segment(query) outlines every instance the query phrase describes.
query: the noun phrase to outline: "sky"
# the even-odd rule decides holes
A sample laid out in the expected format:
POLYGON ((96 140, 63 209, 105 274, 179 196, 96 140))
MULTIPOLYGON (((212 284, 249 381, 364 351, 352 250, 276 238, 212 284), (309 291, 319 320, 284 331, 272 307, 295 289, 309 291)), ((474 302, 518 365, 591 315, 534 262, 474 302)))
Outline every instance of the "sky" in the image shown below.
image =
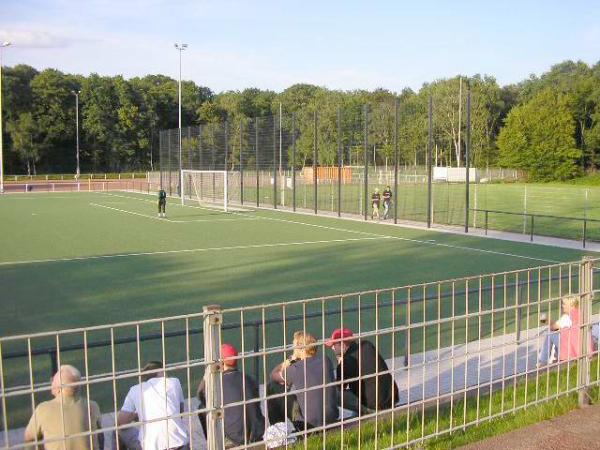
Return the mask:
POLYGON ((190 46, 182 55, 182 76, 217 92, 255 87, 279 91, 296 83, 308 83, 343 90, 383 88, 398 92, 407 87, 417 90, 426 82, 457 75, 487 74, 495 77, 502 86, 548 70, 554 64, 569 59, 594 64, 600 60, 600 0, 519 0, 394 1, 278 0, 0 0, 0 41, 10 40, 13 44, 2 52, 4 65, 29 64, 39 69, 55 68, 68 73, 135 76, 160 73, 178 78, 179 58, 174 42, 185 42, 190 46))

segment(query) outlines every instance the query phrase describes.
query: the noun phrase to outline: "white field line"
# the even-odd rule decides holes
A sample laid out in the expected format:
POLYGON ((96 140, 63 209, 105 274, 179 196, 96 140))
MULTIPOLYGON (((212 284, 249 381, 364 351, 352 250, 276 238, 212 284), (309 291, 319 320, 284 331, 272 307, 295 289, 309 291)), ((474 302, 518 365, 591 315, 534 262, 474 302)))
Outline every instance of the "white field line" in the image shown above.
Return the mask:
POLYGON ((168 219, 159 217, 140 213, 125 210, 108 206, 90 202, 89 205, 92 206, 103 208, 115 211, 132 215, 138 216, 155 220, 164 221, 171 221, 168 219))
POLYGON ((362 241, 385 240, 390 238, 383 236, 381 237, 374 237, 352 238, 327 240, 305 241, 285 243, 260 244, 240 245, 235 246, 215 247, 159 251, 151 252, 144 252, 109 255, 86 256, 67 258, 45 259, 21 261, 16 261, 0 262, 0 266, 9 266, 31 264, 60 262, 79 261, 102 259, 122 258, 129 257, 163 255, 188 253, 200 253, 216 251, 225 251, 282 247, 312 245, 331 244, 362 241))
MULTIPOLYGON (((209 222, 237 221, 244 220, 259 220, 254 217, 248 217, 240 219, 202 219, 180 220, 176 220, 149 215, 113 207, 96 203, 90 202, 89 205, 103 208, 123 213, 128 214, 139 216, 156 220, 160 220, 161 222, 178 223, 186 223, 209 222)), ((128 203, 126 202, 112 202, 115 203, 128 203)))
MULTIPOLYGON (((562 261, 516 254, 505 252, 475 248, 471 247, 440 243, 433 240, 422 240, 402 237, 391 235, 387 235, 370 232, 354 230, 342 228, 309 223, 286 219, 259 216, 262 220, 267 220, 300 225, 336 231, 375 237, 388 238, 403 241, 448 248, 459 250, 498 255, 503 256, 534 261, 538 261, 548 263, 559 263, 562 261)), ((151 201, 140 198, 107 193, 106 195, 116 196, 146 202, 151 201)), ((198 206, 184 205, 177 206, 194 208, 207 209, 198 206)), ((230 212, 226 214, 238 214, 240 213, 230 212)), ((286 211, 275 210, 283 213, 286 211)))

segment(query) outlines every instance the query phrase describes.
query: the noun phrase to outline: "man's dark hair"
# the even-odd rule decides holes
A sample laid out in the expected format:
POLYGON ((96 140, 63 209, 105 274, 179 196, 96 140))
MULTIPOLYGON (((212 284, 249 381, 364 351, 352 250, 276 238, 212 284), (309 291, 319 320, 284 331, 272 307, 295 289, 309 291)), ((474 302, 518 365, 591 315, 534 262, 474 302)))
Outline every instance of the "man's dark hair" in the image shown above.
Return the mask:
POLYGON ((162 368, 163 368, 163 365, 161 361, 150 361, 142 368, 142 372, 146 374, 142 375, 142 381, 146 381, 157 376, 158 374, 157 372, 152 372, 162 368), (153 373, 149 373, 147 372, 151 372, 153 373))

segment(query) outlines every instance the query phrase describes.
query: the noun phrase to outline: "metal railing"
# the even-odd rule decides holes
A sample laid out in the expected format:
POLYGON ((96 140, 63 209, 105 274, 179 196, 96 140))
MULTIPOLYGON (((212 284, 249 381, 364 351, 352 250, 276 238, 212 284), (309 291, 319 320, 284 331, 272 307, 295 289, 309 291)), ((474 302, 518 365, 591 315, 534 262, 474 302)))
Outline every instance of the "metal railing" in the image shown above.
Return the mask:
MULTIPOLYGON (((22 431, 16 434, 50 391, 45 373, 48 363, 44 351, 56 350, 56 369, 67 363, 83 368, 82 381, 59 383, 59 387, 79 387, 88 404, 95 398, 106 415, 102 423, 60 437, 38 436, 38 444, 104 435, 115 448, 124 431, 133 427, 148 427, 178 421, 185 429, 192 449, 200 447, 223 448, 226 442, 238 448, 251 447, 249 407, 259 404, 262 412, 262 429, 273 425, 273 413, 282 403, 284 414, 295 421, 295 430, 284 436, 283 443, 291 445, 293 439, 304 441, 307 447, 321 447, 321 440, 348 446, 384 448, 412 445, 567 395, 579 395, 582 403, 599 392, 589 390, 600 382, 600 367, 590 359, 597 353, 587 346, 590 326, 598 320, 598 303, 594 298, 594 259, 394 288, 236 308, 205 307, 203 313, 143 321, 0 338, 0 408, 2 419, 0 448, 23 448, 22 431), (181 378, 185 394, 185 409, 162 417, 139 420, 125 424, 118 421, 126 391, 144 383, 144 360, 159 359, 164 367, 165 392, 168 378, 181 378), (544 313, 550 322, 561 316, 560 303, 565 299, 577 299, 580 318, 573 328, 580 343, 575 354, 547 365, 537 366, 538 348, 545 338, 545 327, 539 324, 544 313), (352 329, 353 341, 362 345, 368 341, 385 362, 369 368, 359 355, 357 376, 346 376, 352 365, 341 365, 339 377, 323 368, 333 367, 328 341, 334 329, 352 329), (239 398, 225 402, 224 363, 236 361, 243 384, 252 380, 261 388, 253 394, 244 387, 239 398), (359 391, 358 397, 377 406, 352 412, 337 409, 352 392, 339 388, 356 383, 376 398, 367 398, 359 391), (298 356, 301 370, 285 372, 289 384, 277 385, 270 370, 289 358, 290 352, 298 356), (313 401, 330 412, 329 388, 336 390, 335 414, 317 423, 308 423, 312 413, 306 406, 313 401), (301 360, 312 357, 303 351, 314 347, 321 375, 299 384, 298 377, 307 366, 301 360), (227 416, 242 414, 242 440, 233 441, 227 416), (388 377, 392 377, 396 387, 387 399, 378 387, 388 377), (230 343, 239 349, 238 356, 221 356, 221 343, 230 343), (205 405, 195 400, 196 384, 204 379, 205 405), (294 340, 298 331, 315 337, 314 343, 302 345, 294 340), (148 328, 156 330, 149 342, 143 337, 148 328), (108 339, 93 339, 99 333, 108 339), (288 399, 298 404, 288 408, 288 399), (206 421, 202 428, 199 415, 206 421)), ((560 344, 570 346, 574 334, 565 335, 560 344)))
POLYGON ((535 230, 535 218, 558 220, 564 222, 568 221, 581 223, 581 237, 582 247, 585 248, 588 240, 588 224, 591 223, 595 224, 600 223, 599 219, 582 218, 565 216, 558 216, 554 215, 504 211, 484 209, 469 209, 474 213, 484 213, 484 225, 485 235, 488 235, 489 225, 489 215, 493 214, 511 216, 518 216, 524 218, 523 233, 526 233, 526 224, 530 225, 528 233, 530 237, 530 241, 534 242, 535 230))
POLYGON ((4 191, 6 194, 29 193, 50 193, 55 192, 59 193, 72 192, 96 192, 129 190, 147 193, 158 191, 160 185, 144 180, 137 180, 133 179, 127 180, 110 179, 106 180, 94 180, 90 179, 79 181, 36 181, 9 183, 4 186, 4 191))

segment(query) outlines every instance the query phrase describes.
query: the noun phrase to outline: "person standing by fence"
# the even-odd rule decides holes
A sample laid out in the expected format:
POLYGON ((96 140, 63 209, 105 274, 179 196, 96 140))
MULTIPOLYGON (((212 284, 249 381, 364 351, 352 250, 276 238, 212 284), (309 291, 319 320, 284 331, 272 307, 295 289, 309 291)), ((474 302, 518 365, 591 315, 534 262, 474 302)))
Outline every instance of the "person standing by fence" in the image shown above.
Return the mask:
POLYGON ((391 205, 393 195, 390 187, 389 184, 383 192, 383 205, 384 209, 383 220, 387 220, 391 205))
POLYGON ((375 188, 371 198, 372 204, 372 213, 371 215, 372 221, 376 215, 378 221, 380 218, 379 208, 380 208, 381 195, 378 188, 375 188))

